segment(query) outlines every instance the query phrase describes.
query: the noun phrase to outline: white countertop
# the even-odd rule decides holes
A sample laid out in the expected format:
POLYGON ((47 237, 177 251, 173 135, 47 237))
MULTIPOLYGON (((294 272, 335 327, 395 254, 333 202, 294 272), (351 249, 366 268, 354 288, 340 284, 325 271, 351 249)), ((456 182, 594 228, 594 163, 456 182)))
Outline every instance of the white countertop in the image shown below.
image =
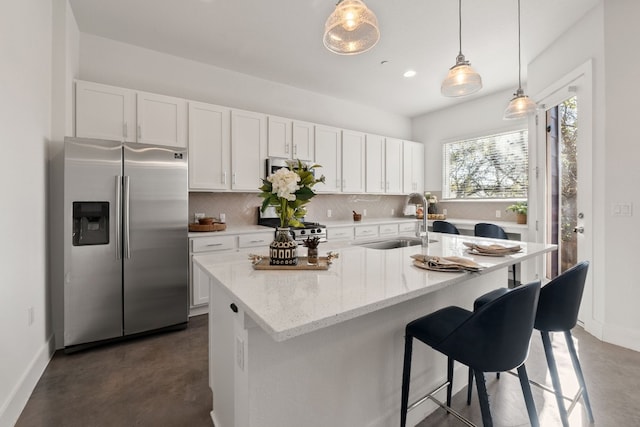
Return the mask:
MULTIPOLYGON (((267 256, 267 247, 231 253, 204 254, 194 256, 194 261, 210 275, 229 295, 233 301, 276 341, 282 341, 382 309, 475 277, 486 272, 493 271, 555 249, 555 245, 509 241, 509 244, 519 244, 524 248, 520 253, 503 257, 470 256, 462 243, 466 241, 488 242, 492 239, 431 233, 429 237, 439 242, 429 244, 428 255, 469 257, 486 268, 480 273, 451 273, 428 271, 413 266, 410 255, 422 252, 422 248, 417 246, 388 250, 376 250, 346 243, 325 243, 320 248, 321 255, 330 250, 339 252, 340 256, 327 271, 304 270, 298 271, 277 270, 269 271, 253 269, 248 257, 249 252, 267 256)), ((496 243, 505 244, 504 240, 496 243)))

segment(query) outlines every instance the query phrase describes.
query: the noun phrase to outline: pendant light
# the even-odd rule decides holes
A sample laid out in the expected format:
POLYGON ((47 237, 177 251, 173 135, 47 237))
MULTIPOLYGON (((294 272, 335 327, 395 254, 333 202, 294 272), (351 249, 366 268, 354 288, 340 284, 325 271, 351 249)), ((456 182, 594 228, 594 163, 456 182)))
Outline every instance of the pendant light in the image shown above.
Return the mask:
POLYGON ((518 71, 519 85, 517 90, 506 109, 504 115, 504 119, 518 119, 526 117, 526 116, 535 112, 537 107, 535 103, 526 95, 524 93, 521 83, 521 32, 520 25, 521 27, 520 19, 520 0, 518 0, 518 71))
POLYGON ((328 18, 325 24, 325 30, 323 40, 325 47, 329 50, 337 54, 344 55, 353 55, 362 53, 367 51, 374 47, 379 40, 380 36, 377 19, 374 13, 366 6, 362 0, 339 0, 334 11, 328 18))
POLYGON ((470 62, 466 60, 461 48, 462 44, 461 41, 462 35, 461 0, 459 0, 459 52, 456 58, 456 64, 450 68, 447 76, 441 86, 441 91, 442 95, 450 97, 459 97, 469 95, 476 92, 482 88, 482 81, 480 75, 470 66, 470 62))

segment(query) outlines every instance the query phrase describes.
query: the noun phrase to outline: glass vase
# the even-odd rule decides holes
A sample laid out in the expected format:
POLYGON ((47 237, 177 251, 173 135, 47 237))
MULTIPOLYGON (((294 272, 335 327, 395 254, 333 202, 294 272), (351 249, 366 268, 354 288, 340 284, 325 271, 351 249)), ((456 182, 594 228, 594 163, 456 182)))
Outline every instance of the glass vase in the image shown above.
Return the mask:
POLYGON ((277 227, 274 240, 270 243, 270 265, 296 266, 298 262, 297 249, 298 244, 293 238, 289 228, 285 228, 277 227))
POLYGON ((314 248, 308 248, 307 257, 307 263, 311 265, 315 265, 318 264, 318 248, 316 247, 314 248))

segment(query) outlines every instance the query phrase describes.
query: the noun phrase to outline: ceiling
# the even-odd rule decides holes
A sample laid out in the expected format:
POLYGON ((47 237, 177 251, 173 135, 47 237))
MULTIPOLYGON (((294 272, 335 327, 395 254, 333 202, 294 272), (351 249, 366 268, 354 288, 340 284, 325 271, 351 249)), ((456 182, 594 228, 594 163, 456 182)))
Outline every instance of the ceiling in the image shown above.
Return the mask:
MULTIPOLYGON (((412 117, 497 91, 518 87, 517 4, 516 0, 475 0, 462 2, 462 52, 482 76, 484 87, 480 92, 465 98, 451 99, 440 95, 440 85, 458 52, 458 2, 454 0, 364 0, 378 18, 381 35, 379 43, 370 51, 357 56, 342 56, 331 53, 323 47, 322 36, 326 19, 334 9, 336 0, 70 0, 80 31, 163 52, 303 89, 367 105, 404 116, 412 117), (401 76, 409 68, 418 74, 411 79, 401 76)), ((526 65, 594 6, 600 0, 522 0, 522 47, 523 81, 526 81, 526 65)))

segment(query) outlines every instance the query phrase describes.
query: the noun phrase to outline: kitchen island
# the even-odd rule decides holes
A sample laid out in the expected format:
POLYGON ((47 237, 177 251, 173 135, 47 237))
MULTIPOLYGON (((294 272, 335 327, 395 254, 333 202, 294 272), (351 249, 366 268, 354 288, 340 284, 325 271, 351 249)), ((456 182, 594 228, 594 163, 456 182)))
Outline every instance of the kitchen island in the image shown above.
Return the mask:
MULTIPOLYGON (((390 426, 399 423, 400 391, 402 366, 404 327, 409 321, 448 305, 471 307, 474 299, 487 291, 507 285, 507 266, 555 249, 554 245, 517 242, 524 249, 518 254, 502 257, 470 256, 462 242, 474 241, 487 243, 489 239, 429 233, 436 242, 429 245, 428 254, 442 256, 467 256, 485 267, 480 273, 458 273, 427 271, 413 266, 411 255, 424 252, 420 246, 381 250, 346 244, 338 245, 322 244, 321 253, 332 249, 341 255, 326 271, 253 270, 247 252, 197 256, 193 261, 210 277, 209 354, 209 379, 213 394, 212 418, 216 427, 390 426)), ((411 402, 444 380, 446 372, 446 358, 422 344, 414 349, 411 402)), ((410 425, 414 425, 435 408, 429 401, 410 411, 410 425)), ((454 388, 459 390, 466 381, 466 375, 460 372, 454 388)))

